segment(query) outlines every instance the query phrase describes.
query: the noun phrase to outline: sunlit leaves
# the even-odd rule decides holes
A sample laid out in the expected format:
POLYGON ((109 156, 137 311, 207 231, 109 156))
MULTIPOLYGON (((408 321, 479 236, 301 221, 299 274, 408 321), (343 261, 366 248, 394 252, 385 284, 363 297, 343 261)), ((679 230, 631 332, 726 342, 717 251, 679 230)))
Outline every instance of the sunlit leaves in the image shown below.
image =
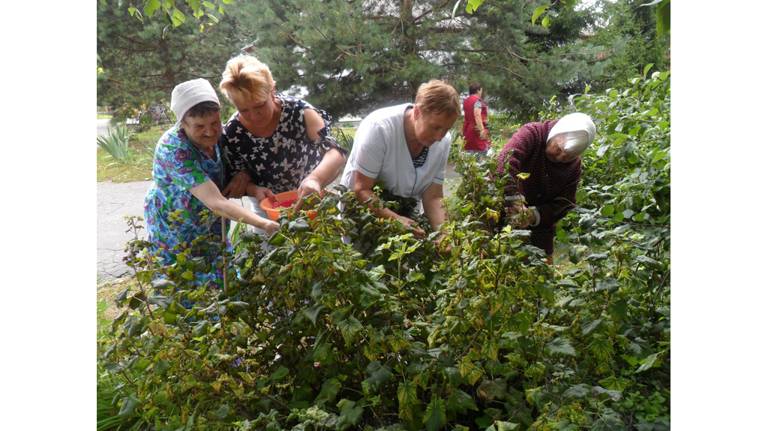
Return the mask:
POLYGON ((550 352, 554 354, 558 354, 570 356, 575 356, 576 352, 570 341, 566 338, 558 337, 547 344, 546 348, 550 352))

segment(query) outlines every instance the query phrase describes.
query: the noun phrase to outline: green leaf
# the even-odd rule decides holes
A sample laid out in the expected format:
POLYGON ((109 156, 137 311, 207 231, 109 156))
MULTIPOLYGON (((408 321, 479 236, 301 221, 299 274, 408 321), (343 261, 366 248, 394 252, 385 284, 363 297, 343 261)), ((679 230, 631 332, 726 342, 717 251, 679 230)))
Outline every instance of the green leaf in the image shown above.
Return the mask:
POLYGON ((608 259, 608 254, 606 253, 594 253, 589 255, 588 255, 586 259, 589 262, 597 262, 608 259))
POLYGON ((327 403, 334 401, 338 393, 342 386, 341 382, 335 377, 325 381, 322 386, 319 394, 315 399, 315 404, 322 407, 327 403))
POLYGON ((507 393, 507 387, 506 382, 502 379, 495 379, 493 380, 485 380, 478 386, 477 391, 478 396, 483 400, 487 401, 494 400, 502 400, 507 393))
POLYGON ((538 18, 548 10, 550 6, 547 4, 539 6, 535 9, 532 15, 531 20, 531 24, 535 25, 538 18))
POLYGON ((123 398, 121 408, 118 414, 120 416, 127 416, 134 412, 136 406, 138 405, 138 401, 132 394, 127 397, 123 398))
POLYGON ((175 313, 165 310, 163 313, 163 318, 165 323, 168 324, 174 324, 177 320, 178 315, 175 313))
POLYGON ((636 257, 636 261, 646 264, 647 264, 653 267, 660 267, 661 265, 662 264, 658 261, 654 259, 648 257, 644 255, 641 255, 636 257))
POLYGON ((290 222, 288 228, 291 232, 301 232, 308 231, 310 227, 306 220, 300 218, 290 222))
POLYGON ((446 406, 448 411, 453 413, 464 414, 469 410, 478 411, 478 408, 473 397, 460 389, 456 389, 446 401, 446 406))
POLYGON ((437 431, 447 424, 447 419, 445 409, 445 402, 435 394, 428 405, 422 422, 426 427, 427 430, 432 431, 437 431))
POLYGON ((602 157, 607 151, 610 147, 610 145, 606 144, 604 144, 597 149, 596 154, 598 158, 602 157))
POLYGON ((350 346, 355 339, 356 334, 361 331, 363 327, 359 320, 352 316, 350 317, 338 323, 337 325, 344 339, 346 346, 350 346))
POLYGON ((133 295, 129 301, 129 304, 128 304, 131 309, 136 309, 140 307, 144 304, 146 299, 145 295, 141 292, 137 292, 137 293, 133 295))
POLYGON ((476 381, 482 377, 484 373, 482 369, 476 365, 470 360, 468 356, 465 356, 460 362, 458 366, 459 372, 462 377, 471 385, 474 385, 476 381))
POLYGON ((575 350, 568 339, 564 337, 558 337, 546 345, 546 350, 553 354, 560 354, 570 356, 575 356, 576 354, 575 350))
POLYGON ((364 409, 360 406, 356 406, 356 402, 346 399, 342 399, 337 404, 337 406, 340 410, 338 429, 345 429, 356 424, 360 419, 364 409))
POLYGON ((213 412, 214 416, 218 418, 223 420, 223 419, 227 418, 230 413, 231 410, 228 404, 222 404, 217 410, 213 412))
POLYGON ((538 386, 539 387, 530 388, 525 390, 525 395, 526 401, 530 404, 535 406, 539 406, 544 396, 544 391, 542 387, 538 386))
POLYGON ((608 205, 604 205, 601 209, 601 215, 608 217, 612 216, 614 213, 614 206, 610 204, 606 204, 608 205))
POLYGON ((564 392, 563 396, 567 398, 581 398, 585 397, 589 394, 591 388, 587 385, 582 383, 580 384, 574 385, 564 392))
POLYGON ((643 70, 643 79, 645 79, 646 78, 648 73, 653 66, 654 64, 652 63, 650 63, 646 65, 643 70))
POLYGON ((145 2, 144 10, 144 14, 149 17, 153 16, 154 13, 159 9, 161 5, 159 0, 149 0, 145 2))
POLYGON ((467 4, 466 9, 465 9, 467 13, 472 14, 483 4, 485 0, 468 0, 467 4))
POLYGON ((551 24, 551 20, 549 14, 542 19, 541 25, 545 28, 549 28, 551 24))
POLYGON ((383 365, 378 361, 373 361, 367 366, 366 371, 370 376, 361 383, 365 393, 375 393, 381 385, 385 383, 394 376, 387 366, 383 365))
POLYGON ((494 423, 496 430, 501 431, 513 431, 518 429, 519 424, 503 421, 496 420, 494 423))
POLYGON ((599 318, 594 320, 582 328, 582 335, 586 336, 599 326, 602 323, 603 319, 599 318))
POLYGON ((317 318, 319 313, 324 307, 321 303, 313 306, 302 309, 302 314, 308 318, 313 324, 316 324, 317 318))
POLYGON ((397 389, 398 407, 398 416, 402 419, 408 422, 412 422, 416 419, 413 415, 420 402, 417 396, 417 389, 415 383, 408 381, 406 381, 399 384, 397 389))
MULTIPOLYGON (((181 25, 185 22, 186 18, 186 16, 179 9, 175 8, 174 8, 172 12, 173 13, 169 13, 169 16, 174 27, 177 27, 181 25)), ((200 176, 202 176, 201 173, 200 176)))
POLYGON ((196 13, 200 10, 201 6, 201 0, 186 0, 187 5, 189 6, 192 11, 196 13))
POLYGON ((286 367, 284 366, 280 366, 277 370, 270 375, 270 380, 276 382, 281 380, 288 375, 290 370, 286 367))
POLYGON ((657 352, 646 357, 641 361, 640 365, 634 373, 639 373, 647 370, 651 368, 656 364, 658 356, 661 352, 657 352))
POLYGON ((606 291, 611 292, 617 290, 619 286, 619 284, 617 280, 613 278, 606 278, 598 281, 595 287, 595 291, 606 291))

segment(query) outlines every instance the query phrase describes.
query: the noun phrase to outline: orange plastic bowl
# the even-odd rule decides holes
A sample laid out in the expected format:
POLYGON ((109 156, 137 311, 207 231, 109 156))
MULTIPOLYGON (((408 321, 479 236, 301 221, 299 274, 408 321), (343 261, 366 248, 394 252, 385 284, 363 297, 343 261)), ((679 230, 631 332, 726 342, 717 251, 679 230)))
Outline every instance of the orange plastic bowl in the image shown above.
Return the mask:
POLYGON ((266 198, 260 202, 260 206, 271 220, 278 220, 282 211, 293 206, 298 199, 298 193, 295 189, 291 191, 284 192, 275 195, 276 202, 274 202, 270 199, 266 198))

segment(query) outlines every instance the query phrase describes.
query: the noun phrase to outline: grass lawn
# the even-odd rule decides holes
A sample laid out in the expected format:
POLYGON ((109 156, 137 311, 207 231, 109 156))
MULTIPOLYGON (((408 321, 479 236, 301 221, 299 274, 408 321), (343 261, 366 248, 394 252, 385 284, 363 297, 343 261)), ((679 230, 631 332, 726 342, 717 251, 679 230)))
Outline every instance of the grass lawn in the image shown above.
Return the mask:
POLYGON ((127 276, 122 278, 114 280, 106 281, 99 283, 97 287, 97 311, 99 334, 115 318, 117 317, 122 310, 117 307, 115 300, 119 294, 127 288, 131 288, 134 292, 137 288, 137 281, 131 276, 127 276))
POLYGON ((124 163, 119 163, 114 159, 105 151, 97 147, 97 181, 127 182, 151 180, 152 165, 154 150, 157 141, 164 132, 169 126, 167 125, 160 125, 138 133, 132 133, 130 139, 130 146, 132 153, 132 158, 124 163))

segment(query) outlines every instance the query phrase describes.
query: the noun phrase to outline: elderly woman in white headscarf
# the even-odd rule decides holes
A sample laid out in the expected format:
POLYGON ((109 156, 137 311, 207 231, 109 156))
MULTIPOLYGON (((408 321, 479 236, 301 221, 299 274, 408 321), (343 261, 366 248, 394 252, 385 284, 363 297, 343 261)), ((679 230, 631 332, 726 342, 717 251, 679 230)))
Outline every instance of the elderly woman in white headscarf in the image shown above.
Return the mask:
POLYGON ((581 174, 581 155, 595 138, 596 129, 591 117, 582 113, 571 113, 559 119, 525 124, 511 137, 498 156, 497 174, 510 173, 511 181, 505 190, 506 194, 513 197, 512 202, 520 202, 509 208, 508 213, 523 214, 521 225, 531 230, 531 243, 545 251, 551 264, 552 259, 555 225, 576 204, 576 192, 581 174), (524 180, 517 178, 517 173, 529 173, 529 177, 524 180))
MULTIPOLYGON (((165 265, 174 263, 179 252, 190 247, 195 239, 205 235, 212 235, 221 239, 222 231, 227 229, 228 223, 222 228, 221 216, 250 224, 271 233, 280 226, 275 222, 259 216, 224 197, 220 191, 223 186, 223 164, 218 144, 222 131, 219 100, 211 84, 206 79, 194 79, 177 85, 171 93, 171 107, 177 118, 176 124, 164 133, 156 145, 153 163, 153 174, 154 184, 145 196, 144 211, 149 237, 153 249, 165 265)), ((200 274, 199 281, 204 282, 209 278, 214 281, 218 278, 213 270, 208 274, 200 274)), ((213 267, 218 255, 207 253, 206 257, 213 267)))

